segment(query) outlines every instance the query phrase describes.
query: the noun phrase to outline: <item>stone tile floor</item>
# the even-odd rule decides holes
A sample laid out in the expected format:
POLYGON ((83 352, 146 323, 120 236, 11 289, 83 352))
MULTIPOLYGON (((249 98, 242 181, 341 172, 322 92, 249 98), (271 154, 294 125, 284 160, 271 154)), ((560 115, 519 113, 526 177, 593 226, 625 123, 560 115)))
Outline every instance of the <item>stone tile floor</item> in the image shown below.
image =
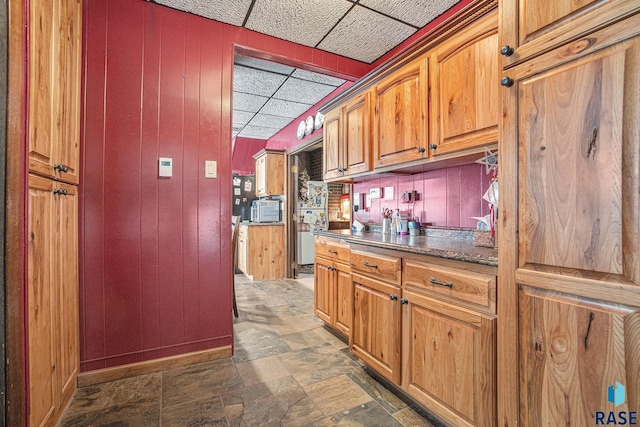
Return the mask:
POLYGON ((235 355, 231 358, 181 367, 83 388, 78 390, 62 421, 61 426, 350 426, 433 426, 429 422, 370 376, 347 348, 346 344, 324 328, 323 324, 313 313, 313 291, 293 280, 252 282, 237 274, 236 293, 240 317, 235 320, 235 355))

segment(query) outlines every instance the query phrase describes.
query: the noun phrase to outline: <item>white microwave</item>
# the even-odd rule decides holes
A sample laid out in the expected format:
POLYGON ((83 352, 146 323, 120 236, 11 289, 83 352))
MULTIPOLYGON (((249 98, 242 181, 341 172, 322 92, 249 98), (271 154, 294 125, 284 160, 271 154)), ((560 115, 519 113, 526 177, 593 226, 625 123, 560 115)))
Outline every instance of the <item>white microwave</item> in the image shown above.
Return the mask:
POLYGON ((251 221, 254 222, 266 223, 267 222, 280 222, 280 202, 277 200, 255 200, 252 202, 251 213, 251 221))

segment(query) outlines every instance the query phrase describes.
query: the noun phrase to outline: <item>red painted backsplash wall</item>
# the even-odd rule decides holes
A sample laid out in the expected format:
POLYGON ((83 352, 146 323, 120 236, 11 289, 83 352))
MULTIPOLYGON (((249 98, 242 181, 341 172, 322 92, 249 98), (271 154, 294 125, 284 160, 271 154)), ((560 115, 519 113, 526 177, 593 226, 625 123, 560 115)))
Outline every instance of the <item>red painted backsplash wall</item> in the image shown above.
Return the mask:
POLYGON ((232 168, 233 173, 236 173, 242 175, 249 175, 255 173, 255 160, 253 155, 265 148, 268 140, 250 138, 236 137, 233 143, 232 168))
POLYGON ((485 169, 482 165, 472 164, 425 172, 413 175, 399 176, 384 176, 376 179, 354 184, 354 193, 368 193, 369 189, 374 188, 394 187, 394 200, 372 199, 370 206, 358 211, 354 218, 369 223, 382 223, 382 209, 398 209, 402 212, 407 212, 413 219, 430 223, 435 226, 460 227, 476 227, 477 221, 470 217, 477 216, 483 216, 489 213, 488 203, 481 198, 490 185, 490 175, 485 174, 485 169), (401 193, 416 190, 420 197, 416 203, 406 203, 401 201, 401 193))
POLYGON ((82 156, 80 239, 80 285, 81 369, 86 371, 232 344, 231 293, 231 101, 234 46, 261 51, 267 59, 282 59, 317 70, 323 69, 358 78, 370 69, 368 65, 171 9, 141 0, 85 0, 82 156), (173 158, 173 177, 158 178, 158 157, 173 158), (218 179, 204 179, 204 160, 217 160, 218 179))

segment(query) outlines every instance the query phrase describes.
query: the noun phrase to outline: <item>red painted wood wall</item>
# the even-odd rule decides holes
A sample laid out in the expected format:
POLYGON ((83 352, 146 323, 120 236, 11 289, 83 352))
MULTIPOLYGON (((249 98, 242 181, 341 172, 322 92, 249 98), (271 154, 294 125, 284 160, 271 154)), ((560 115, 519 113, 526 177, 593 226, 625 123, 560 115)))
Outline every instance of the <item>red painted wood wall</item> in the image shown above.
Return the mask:
POLYGON ((232 344, 231 293, 231 99, 234 46, 262 52, 263 57, 354 78, 362 76, 371 66, 338 56, 177 11, 142 0, 85 0, 84 44, 85 50, 80 232, 80 285, 81 369, 86 371, 232 344), (173 178, 158 178, 158 157, 173 157, 173 178), (204 160, 218 161, 218 179, 204 179, 204 160))
POLYGON ((267 145, 267 140, 250 138, 236 137, 233 143, 232 168, 233 173, 236 173, 242 175, 246 175, 255 174, 255 160, 253 155, 263 149, 267 145))

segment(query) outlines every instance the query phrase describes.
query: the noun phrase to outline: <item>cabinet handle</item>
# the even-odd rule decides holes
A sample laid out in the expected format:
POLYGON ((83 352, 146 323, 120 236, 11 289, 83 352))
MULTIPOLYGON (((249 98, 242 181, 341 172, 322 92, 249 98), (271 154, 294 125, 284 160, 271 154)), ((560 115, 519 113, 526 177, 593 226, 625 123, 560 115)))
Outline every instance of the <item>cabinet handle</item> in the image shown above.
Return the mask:
POLYGON ((330 249, 329 248, 328 253, 334 254, 338 254, 338 252, 334 250, 330 249))
POLYGON ((337 268, 330 266, 329 265, 328 270, 332 271, 336 271, 337 269, 337 268))
POLYGON ((65 197, 68 193, 66 189, 54 189, 53 192, 53 194, 61 195, 65 195, 65 197))
POLYGON ((390 300, 394 301, 398 299, 398 295, 395 294, 391 294, 389 297, 390 300))
POLYGON ((59 165, 54 165, 53 169, 62 172, 66 173, 69 171, 69 167, 65 165, 61 164, 57 164, 59 165))
POLYGON ((427 150, 423 147, 419 147, 417 148, 418 152, 419 153, 423 153, 427 150))
POLYGON ((514 52, 514 50, 511 46, 507 45, 506 45, 501 48, 500 52, 503 56, 507 56, 507 57, 511 56, 514 52))
POLYGON ((429 148, 433 150, 437 149, 438 145, 437 147, 437 144, 433 144, 433 143, 429 145, 429 148))
POLYGON ((505 77, 501 79, 500 84, 504 87, 509 87, 513 86, 514 82, 515 81, 511 78, 509 77, 505 77))
POLYGON ((401 305, 409 304, 407 303, 409 302, 407 298, 401 298, 400 301, 401 305))
POLYGON ((448 283, 441 282, 432 277, 429 279, 430 283, 437 285, 451 288, 453 287, 453 283, 452 282, 448 282, 448 283))
POLYGON ((364 264, 364 266, 372 268, 376 268, 377 270, 378 266, 377 264, 370 264, 366 261, 362 264, 364 264))

